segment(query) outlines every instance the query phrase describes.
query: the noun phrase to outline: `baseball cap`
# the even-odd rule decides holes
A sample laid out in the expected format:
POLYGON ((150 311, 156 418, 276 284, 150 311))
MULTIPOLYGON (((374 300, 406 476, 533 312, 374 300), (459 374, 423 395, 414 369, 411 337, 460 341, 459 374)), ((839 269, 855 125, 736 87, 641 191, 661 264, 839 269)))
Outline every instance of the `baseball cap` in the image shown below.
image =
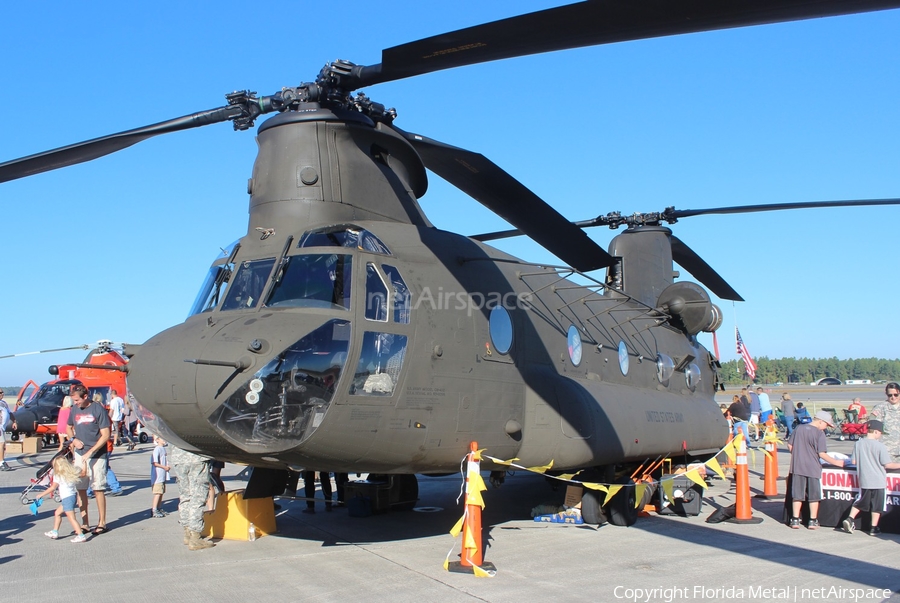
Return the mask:
POLYGON ((826 411, 821 410, 816 413, 814 418, 818 419, 826 423, 828 426, 833 427, 835 426, 833 419, 830 413, 826 411))
POLYGON ((877 430, 885 434, 890 434, 885 429, 883 422, 879 420, 869 420, 866 424, 869 431, 873 430, 877 430))

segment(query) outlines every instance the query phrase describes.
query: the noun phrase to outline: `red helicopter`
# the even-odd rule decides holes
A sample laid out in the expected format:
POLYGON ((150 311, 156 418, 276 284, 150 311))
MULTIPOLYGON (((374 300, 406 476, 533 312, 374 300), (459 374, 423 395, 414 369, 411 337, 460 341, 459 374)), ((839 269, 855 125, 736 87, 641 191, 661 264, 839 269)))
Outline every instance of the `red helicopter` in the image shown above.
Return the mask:
POLYGON ((112 388, 124 395, 127 391, 125 373, 128 358, 124 353, 114 349, 112 341, 100 340, 92 347, 88 345, 70 349, 90 349, 83 362, 49 366, 48 371, 56 378, 38 387, 32 380, 21 390, 13 414, 10 429, 13 441, 19 440, 20 434, 26 436, 41 435, 48 444, 56 440, 58 415, 64 400, 73 385, 82 384, 87 387, 93 400, 107 406, 112 388))

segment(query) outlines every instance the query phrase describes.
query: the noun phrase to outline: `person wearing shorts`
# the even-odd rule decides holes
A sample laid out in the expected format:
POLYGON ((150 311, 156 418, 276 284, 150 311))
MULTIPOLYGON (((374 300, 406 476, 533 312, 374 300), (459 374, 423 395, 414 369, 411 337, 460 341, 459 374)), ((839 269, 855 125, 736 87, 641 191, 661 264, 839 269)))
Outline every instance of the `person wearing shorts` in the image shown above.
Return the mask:
POLYGON ((101 404, 92 401, 87 388, 79 383, 70 388, 73 405, 68 424, 68 432, 72 442, 71 449, 75 458, 75 466, 81 470, 82 478, 77 488, 81 508, 82 526, 85 530, 89 526, 87 490, 89 485, 93 490, 98 508, 98 523, 93 531, 95 535, 105 533, 108 529, 106 525, 107 455, 107 446, 111 433, 111 425, 108 413, 101 404))
POLYGON ((165 517, 166 513, 160 509, 162 498, 166 490, 166 476, 170 469, 167 458, 166 449, 166 443, 164 439, 158 436, 154 436, 155 447, 151 456, 151 486, 152 494, 151 517, 158 518, 165 517))
POLYGON ((842 522, 843 531, 851 534, 855 529, 855 518, 860 513, 871 512, 871 524, 868 534, 875 537, 882 533, 878 525, 885 503, 886 469, 900 469, 900 463, 893 462, 886 446, 880 441, 886 429, 882 421, 871 420, 867 422, 867 435, 856 443, 852 458, 857 469, 860 492, 850 511, 848 518, 842 522))
POLYGON ((791 453, 790 467, 792 507, 792 514, 789 525, 792 529, 799 529, 801 525, 800 517, 803 501, 808 502, 810 515, 808 529, 816 529, 820 526, 817 518, 819 503, 822 499, 821 477, 822 469, 819 459, 840 467, 844 466, 844 461, 831 457, 827 452, 827 443, 824 431, 826 427, 834 427, 833 420, 829 412, 819 411, 810 423, 798 425, 788 442, 788 448, 791 453))

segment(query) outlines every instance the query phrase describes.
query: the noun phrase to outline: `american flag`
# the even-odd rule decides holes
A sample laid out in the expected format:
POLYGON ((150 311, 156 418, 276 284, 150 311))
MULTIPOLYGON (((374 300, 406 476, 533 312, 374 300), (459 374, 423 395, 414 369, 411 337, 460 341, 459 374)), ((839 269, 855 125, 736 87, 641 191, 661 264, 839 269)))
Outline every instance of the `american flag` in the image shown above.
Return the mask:
POLYGON ((744 344, 738 329, 739 328, 735 327, 737 353, 742 357, 745 363, 745 372, 749 375, 750 379, 755 379, 755 376, 757 367, 752 358, 749 352, 744 344))

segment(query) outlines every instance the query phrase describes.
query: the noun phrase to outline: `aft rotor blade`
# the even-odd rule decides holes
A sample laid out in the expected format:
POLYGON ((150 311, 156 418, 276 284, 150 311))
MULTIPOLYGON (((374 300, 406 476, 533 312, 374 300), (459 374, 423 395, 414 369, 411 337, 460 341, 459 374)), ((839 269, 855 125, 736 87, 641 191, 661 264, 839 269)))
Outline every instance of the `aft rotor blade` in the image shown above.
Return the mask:
POLYGON ((396 80, 450 68, 515 57, 575 48, 650 38, 898 8, 899 0, 589 0, 584 2, 548 9, 442 34, 383 50, 381 64, 363 68, 358 75, 358 87, 396 80))
POLYGON ((546 249, 577 270, 585 272, 614 265, 617 261, 582 231, 529 189, 504 170, 482 155, 394 128, 412 143, 428 168, 515 226, 546 249))
POLYGON ((169 133, 221 122, 241 116, 243 109, 238 105, 229 105, 223 107, 192 114, 151 125, 74 144, 0 164, 0 183, 60 168, 85 162, 113 153, 160 134, 169 133))
POLYGON ((736 301, 745 301, 712 267, 711 267, 695 252, 679 239, 671 234, 671 246, 673 259, 713 293, 721 299, 736 301))
POLYGON ((762 204, 688 210, 666 210, 663 215, 667 219, 671 218, 675 219, 710 214, 727 214, 748 213, 797 209, 806 209, 836 207, 852 207, 873 206, 900 205, 900 198, 890 198, 886 199, 844 200, 767 204, 762 204))

